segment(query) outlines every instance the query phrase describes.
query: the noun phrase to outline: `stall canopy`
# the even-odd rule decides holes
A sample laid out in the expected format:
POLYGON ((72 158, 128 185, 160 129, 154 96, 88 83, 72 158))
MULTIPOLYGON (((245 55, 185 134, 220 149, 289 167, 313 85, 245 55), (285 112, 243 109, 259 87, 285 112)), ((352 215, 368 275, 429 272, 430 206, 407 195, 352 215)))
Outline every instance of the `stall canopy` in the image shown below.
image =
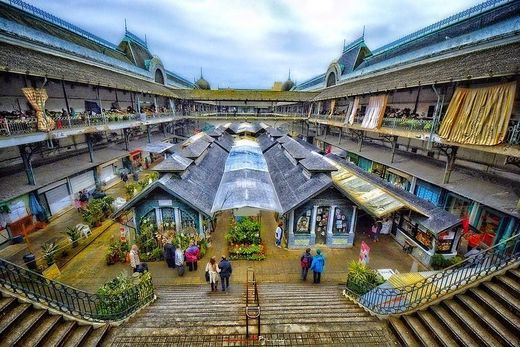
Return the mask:
POLYGON ((359 206, 371 215, 377 218, 380 218, 400 209, 406 206, 402 202, 395 198, 373 183, 357 175, 354 171, 350 170, 345 166, 333 160, 326 158, 337 170, 332 172, 332 181, 337 188, 359 206))
POLYGON ((144 151, 150 153, 160 154, 164 152, 168 149, 174 146, 172 145, 174 144, 163 142, 157 142, 159 143, 148 144, 145 146, 144 151))
POLYGON ((253 138, 236 140, 226 160, 224 172, 215 198, 211 212, 234 209, 235 215, 250 215, 255 214, 262 210, 281 212, 281 207, 268 171, 266 162, 259 145, 253 138))

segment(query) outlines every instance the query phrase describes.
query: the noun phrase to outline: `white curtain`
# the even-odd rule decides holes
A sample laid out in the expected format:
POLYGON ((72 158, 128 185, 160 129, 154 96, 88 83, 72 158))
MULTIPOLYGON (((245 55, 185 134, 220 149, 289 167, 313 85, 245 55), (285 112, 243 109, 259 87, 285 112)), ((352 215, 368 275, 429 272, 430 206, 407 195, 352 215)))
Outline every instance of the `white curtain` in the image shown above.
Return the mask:
POLYGON ((366 112, 361 125, 363 128, 367 128, 371 129, 380 127, 386 106, 387 100, 387 94, 383 95, 375 96, 370 97, 368 106, 367 107, 366 112))
POLYGON ((356 114, 359 107, 359 101, 360 101, 358 96, 356 96, 354 100, 351 112, 348 118, 348 124, 352 125, 354 123, 356 114))

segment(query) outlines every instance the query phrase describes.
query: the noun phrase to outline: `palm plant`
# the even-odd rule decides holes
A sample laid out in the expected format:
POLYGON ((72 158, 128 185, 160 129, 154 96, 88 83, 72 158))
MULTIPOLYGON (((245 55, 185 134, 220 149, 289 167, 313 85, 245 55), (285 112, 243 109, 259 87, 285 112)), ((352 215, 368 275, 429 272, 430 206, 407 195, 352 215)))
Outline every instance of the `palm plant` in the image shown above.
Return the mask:
POLYGON ((55 261, 55 255, 58 249, 58 246, 56 242, 52 241, 53 242, 45 242, 41 247, 44 254, 44 258, 46 261, 48 266, 51 266, 55 261))
POLYGON ((67 227, 67 230, 64 232, 69 238, 72 243, 72 248, 75 248, 78 244, 79 240, 81 237, 82 233, 80 228, 76 226, 74 227, 67 227))

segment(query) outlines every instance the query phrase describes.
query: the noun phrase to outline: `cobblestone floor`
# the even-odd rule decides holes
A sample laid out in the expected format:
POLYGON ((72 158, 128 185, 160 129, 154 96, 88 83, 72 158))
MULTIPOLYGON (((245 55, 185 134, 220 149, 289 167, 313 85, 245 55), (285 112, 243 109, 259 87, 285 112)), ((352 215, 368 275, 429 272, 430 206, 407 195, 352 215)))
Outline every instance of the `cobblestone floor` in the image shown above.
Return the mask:
POLYGON ((129 347, 138 345, 155 346, 213 346, 217 347, 232 346, 390 346, 391 344, 385 340, 386 336, 382 330, 363 331, 349 330, 345 331, 339 331, 307 333, 287 333, 269 334, 261 335, 261 338, 253 337, 248 339, 244 336, 236 335, 195 335, 173 336, 127 336, 117 337, 110 346, 117 347, 129 347))

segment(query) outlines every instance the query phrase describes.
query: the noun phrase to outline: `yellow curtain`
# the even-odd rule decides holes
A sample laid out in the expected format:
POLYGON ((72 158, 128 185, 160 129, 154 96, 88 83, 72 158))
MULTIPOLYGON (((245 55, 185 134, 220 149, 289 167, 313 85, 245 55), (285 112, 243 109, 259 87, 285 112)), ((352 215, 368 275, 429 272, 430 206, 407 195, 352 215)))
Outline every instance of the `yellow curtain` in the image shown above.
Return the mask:
POLYGON ((55 122, 49 117, 45 115, 45 103, 48 97, 45 89, 41 88, 22 88, 22 91, 29 102, 36 112, 38 130, 43 131, 49 131, 55 128, 55 122))
POLYGON ((465 144, 484 145, 496 145, 502 142, 506 135, 515 97, 516 87, 516 82, 511 82, 490 87, 476 88, 457 88, 449 105, 439 130, 440 137, 449 141, 465 144))
POLYGON ((371 129, 376 128, 380 128, 382 124, 387 102, 387 96, 385 93, 384 95, 374 96, 369 97, 369 103, 366 110, 361 126, 364 128, 369 128, 371 129))
POLYGON ((333 114, 335 108, 336 100, 337 99, 333 99, 332 101, 331 99, 330 110, 329 118, 331 118, 333 114))

